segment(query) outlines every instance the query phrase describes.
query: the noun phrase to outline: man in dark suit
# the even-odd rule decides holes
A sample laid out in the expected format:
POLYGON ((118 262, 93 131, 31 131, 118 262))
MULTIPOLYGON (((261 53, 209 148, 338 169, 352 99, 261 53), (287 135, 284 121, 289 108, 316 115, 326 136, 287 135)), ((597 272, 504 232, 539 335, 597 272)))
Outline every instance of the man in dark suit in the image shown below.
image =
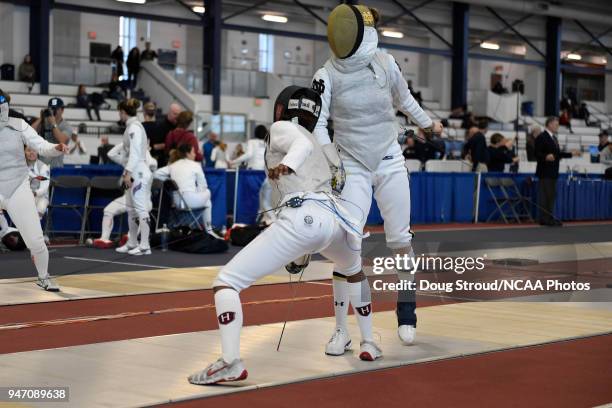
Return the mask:
POLYGON ((557 133, 559 126, 558 118, 554 117, 550 117, 546 119, 545 130, 535 139, 535 153, 537 161, 536 175, 539 179, 538 194, 538 202, 540 213, 539 223, 542 225, 553 226, 562 226, 561 222, 554 218, 553 214, 556 195, 557 180, 559 175, 559 163, 562 158, 568 158, 573 157, 571 153, 561 152, 557 137, 557 133))

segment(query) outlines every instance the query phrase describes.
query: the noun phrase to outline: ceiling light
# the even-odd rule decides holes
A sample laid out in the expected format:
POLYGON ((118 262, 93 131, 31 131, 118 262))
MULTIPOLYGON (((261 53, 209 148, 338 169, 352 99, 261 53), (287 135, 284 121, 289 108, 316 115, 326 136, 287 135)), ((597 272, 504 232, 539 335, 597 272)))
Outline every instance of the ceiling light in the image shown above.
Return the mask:
POLYGON ((145 4, 146 2, 146 0, 116 0, 120 2, 130 3, 141 4, 145 4))
POLYGON ((382 33, 382 35, 386 37, 397 38, 403 38, 404 36, 405 35, 401 32, 388 30, 384 30, 382 33))
POLYGON ((570 60, 580 60, 582 59, 581 55, 574 53, 571 53, 567 54, 566 58, 570 60))
POLYGON ((192 10, 197 13, 203 14, 205 11, 205 7, 201 6, 196 6, 192 7, 192 10))
POLYGON ((283 23, 287 23, 288 20, 286 16, 276 15, 266 14, 262 16, 262 18, 263 20, 271 22, 283 23))
POLYGON ((500 45, 496 43, 488 42, 485 41, 480 44, 480 47, 486 49, 494 50, 498 50, 500 49, 500 45))

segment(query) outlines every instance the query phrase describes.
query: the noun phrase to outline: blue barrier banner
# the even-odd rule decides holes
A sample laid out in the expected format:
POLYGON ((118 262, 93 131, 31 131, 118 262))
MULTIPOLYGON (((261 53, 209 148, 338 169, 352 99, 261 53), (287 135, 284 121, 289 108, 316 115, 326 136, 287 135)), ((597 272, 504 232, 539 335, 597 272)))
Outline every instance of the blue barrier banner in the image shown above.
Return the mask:
POLYGON ((211 192, 212 210, 212 226, 219 227, 225 226, 228 211, 227 196, 227 172, 223 169, 217 169, 205 168, 205 176, 207 181, 208 187, 211 192))
POLYGON ((236 213, 234 219, 236 223, 254 224, 256 221, 257 214, 259 207, 259 191, 265 178, 265 172, 257 170, 240 170, 237 174, 238 180, 236 213))
MULTIPOLYGON (((475 183, 475 175, 471 173, 434 173, 416 172, 410 174, 411 206, 411 224, 457 222, 470 222, 473 218, 473 194, 475 183)), ((374 199, 368 217, 368 224, 383 224, 383 219, 374 199)))
MULTIPOLYGON (((554 212, 554 216, 561 220, 600 220, 612 218, 612 182, 603 180, 600 175, 591 175, 587 178, 569 178, 562 173, 557 181, 557 191, 554 212)), ((496 208, 493 198, 487 188, 485 182, 485 177, 501 177, 513 179, 518 187, 522 195, 527 199, 529 208, 535 220, 539 215, 537 191, 538 191, 538 179, 532 174, 484 173, 481 182, 481 193, 479 207, 479 221, 484 222, 495 212, 496 208)), ((501 218, 498 212, 490 221, 499 221, 501 218)))
MULTIPOLYGON (((433 173, 419 172, 410 174, 411 206, 411 220, 412 224, 427 223, 471 222, 473 218, 474 189, 477 175, 473 173, 433 173)), ((558 180, 555 216, 562 220, 593 220, 612 219, 612 182, 596 177, 569 179, 562 174, 558 180)), ((205 174, 212 197, 212 224, 217 227, 225 226, 227 214, 233 211, 234 202, 227 197, 233 197, 235 173, 219 169, 206 168, 205 174)), ((255 222, 259 206, 259 191, 265 177, 264 171, 240 170, 238 176, 236 222, 251 224, 255 222)), ((532 215, 537 218, 537 178, 529 174, 483 173, 481 180, 481 189, 479 205, 479 221, 484 222, 496 209, 494 201, 485 184, 485 177, 508 177, 514 180, 523 196, 527 197, 532 215)), ((63 175, 82 175, 90 178, 96 176, 121 176, 122 167, 114 165, 93 165, 73 166, 52 169, 52 177, 63 175)), ((80 218, 73 210, 59 209, 53 211, 53 230, 80 232, 80 218)), ((54 203, 84 204, 85 191, 58 189, 54 193, 54 203)), ((367 224, 382 224, 383 220, 374 198, 367 219, 367 224)), ((99 231, 103 211, 95 210, 90 214, 88 230, 99 231)), ((109 203, 115 196, 96 193, 91 198, 91 204, 103 206, 109 203)), ((115 220, 116 230, 121 221, 115 220)), ((493 220, 499 221, 499 213, 493 220)))

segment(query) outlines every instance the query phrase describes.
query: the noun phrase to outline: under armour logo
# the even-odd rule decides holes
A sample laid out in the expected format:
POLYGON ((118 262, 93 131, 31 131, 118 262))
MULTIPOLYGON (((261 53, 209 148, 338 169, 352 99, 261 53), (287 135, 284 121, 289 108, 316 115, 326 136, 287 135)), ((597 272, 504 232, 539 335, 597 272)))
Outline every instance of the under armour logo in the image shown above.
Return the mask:
POLYGON ((218 320, 220 324, 225 325, 226 325, 232 322, 235 318, 235 312, 224 312, 218 316, 218 320))
POLYGON ((367 316, 371 313, 371 304, 367 304, 367 305, 360 307, 356 307, 357 312, 362 316, 366 317, 367 316))
POLYGON ((321 80, 313 80, 312 85, 312 89, 320 95, 321 95, 324 93, 325 89, 325 84, 323 79, 319 79, 321 80))
POLYGON ((340 302, 336 301, 334 302, 336 307, 338 306, 342 306, 340 307, 344 306, 344 302, 342 301, 340 302))

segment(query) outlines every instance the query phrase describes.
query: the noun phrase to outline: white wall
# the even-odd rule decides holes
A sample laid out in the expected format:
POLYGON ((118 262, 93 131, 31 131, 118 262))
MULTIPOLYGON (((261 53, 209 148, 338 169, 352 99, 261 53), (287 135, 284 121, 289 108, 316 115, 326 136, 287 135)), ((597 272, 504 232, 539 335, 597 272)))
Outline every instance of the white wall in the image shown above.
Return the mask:
POLYGON ((0 65, 6 63, 14 64, 17 71, 19 65, 23 60, 24 56, 29 53, 29 8, 15 5, 8 3, 0 2, 0 65))

